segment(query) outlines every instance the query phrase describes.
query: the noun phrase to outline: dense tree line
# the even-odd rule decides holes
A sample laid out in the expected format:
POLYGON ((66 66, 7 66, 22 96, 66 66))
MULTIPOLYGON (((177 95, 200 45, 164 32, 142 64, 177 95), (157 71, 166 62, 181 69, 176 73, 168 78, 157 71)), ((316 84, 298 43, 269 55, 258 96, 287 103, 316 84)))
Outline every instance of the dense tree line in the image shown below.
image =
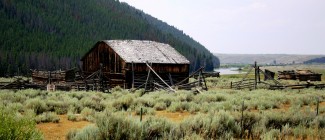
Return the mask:
POLYGON ((203 46, 179 30, 125 3, 113 0, 77 0, 73 1, 61 0, 0 0, 0 72, 0 76, 17 74, 18 72, 22 74, 27 74, 30 69, 44 69, 48 70, 61 69, 67 69, 78 66, 79 59, 99 40, 114 39, 126 39, 149 40, 170 44, 172 46, 191 61, 191 71, 203 65, 206 67, 206 70, 212 70, 214 66, 219 66, 219 62, 218 58, 214 56, 203 46))

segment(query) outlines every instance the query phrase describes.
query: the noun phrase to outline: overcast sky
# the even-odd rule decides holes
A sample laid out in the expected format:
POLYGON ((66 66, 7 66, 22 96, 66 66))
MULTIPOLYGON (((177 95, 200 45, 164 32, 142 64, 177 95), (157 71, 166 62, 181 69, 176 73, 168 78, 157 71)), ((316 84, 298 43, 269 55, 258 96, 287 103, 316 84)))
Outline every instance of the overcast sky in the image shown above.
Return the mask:
POLYGON ((125 2, 167 23, 176 27, 193 38, 214 53, 258 54, 325 54, 325 0, 119 0, 125 2))

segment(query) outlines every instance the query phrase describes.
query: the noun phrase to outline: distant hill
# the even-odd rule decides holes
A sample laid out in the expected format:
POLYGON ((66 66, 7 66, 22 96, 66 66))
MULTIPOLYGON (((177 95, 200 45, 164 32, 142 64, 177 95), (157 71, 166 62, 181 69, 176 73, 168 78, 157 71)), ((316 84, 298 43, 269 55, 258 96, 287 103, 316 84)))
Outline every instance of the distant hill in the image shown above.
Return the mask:
POLYGON ((321 57, 325 57, 325 55, 301 55, 283 54, 213 54, 216 56, 220 59, 220 63, 223 64, 252 64, 256 61, 260 64, 274 64, 274 62, 277 64, 286 64, 299 63, 303 63, 306 61, 317 58, 321 57))
POLYGON ((306 64, 318 63, 319 64, 325 64, 325 57, 319 57, 321 58, 316 58, 303 62, 306 64))
POLYGON ((66 69, 77 66, 79 59, 99 40, 121 39, 144 40, 150 40, 169 44, 191 61, 191 70, 198 69, 201 65, 205 65, 206 70, 211 70, 219 65, 219 60, 202 45, 178 29, 135 8, 117 0, 15 0, 0 0, 0 76, 16 74, 19 68, 21 74, 26 74, 29 69, 43 69, 47 70, 62 69, 66 69))

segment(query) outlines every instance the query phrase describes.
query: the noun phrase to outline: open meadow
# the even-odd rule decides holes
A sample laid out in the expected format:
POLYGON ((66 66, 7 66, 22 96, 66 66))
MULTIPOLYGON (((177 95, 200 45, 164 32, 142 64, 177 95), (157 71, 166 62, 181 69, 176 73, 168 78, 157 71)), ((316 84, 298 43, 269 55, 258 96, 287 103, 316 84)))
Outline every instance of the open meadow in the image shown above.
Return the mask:
MULTIPOLYGON (((234 90, 229 88, 230 81, 239 81, 243 75, 228 75, 217 78, 210 77, 206 79, 209 90, 201 93, 181 90, 175 92, 159 91, 144 93, 142 89, 131 91, 116 87, 112 89, 110 93, 106 93, 91 91, 72 91, 68 92, 62 91, 50 92, 30 89, 20 90, 0 90, 0 118, 2 126, 0 128, 0 139, 26 139, 30 138, 37 139, 157 139, 237 139, 241 138, 248 139, 325 139, 325 90, 312 88, 306 89, 297 89, 269 90, 265 89, 249 90, 234 90)), ((298 81, 284 81, 288 83, 295 83, 298 81)))

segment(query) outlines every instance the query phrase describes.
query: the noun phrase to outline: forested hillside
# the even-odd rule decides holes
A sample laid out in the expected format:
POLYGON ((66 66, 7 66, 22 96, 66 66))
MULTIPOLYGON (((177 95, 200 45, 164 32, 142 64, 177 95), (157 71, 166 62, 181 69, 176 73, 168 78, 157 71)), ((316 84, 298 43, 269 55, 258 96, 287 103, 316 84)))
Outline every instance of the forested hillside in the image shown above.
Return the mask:
POLYGON ((23 74, 27 74, 30 69, 41 69, 46 70, 63 69, 67 69, 78 66, 79 59, 99 40, 116 39, 126 39, 149 40, 170 44, 172 46, 191 61, 191 71, 205 64, 206 70, 212 70, 214 66, 219 66, 219 62, 218 58, 214 56, 203 46, 179 30, 147 14, 128 5, 128 4, 113 0, 16 0, 0 0, 0 72, 0 76, 17 74, 18 70, 23 74))

